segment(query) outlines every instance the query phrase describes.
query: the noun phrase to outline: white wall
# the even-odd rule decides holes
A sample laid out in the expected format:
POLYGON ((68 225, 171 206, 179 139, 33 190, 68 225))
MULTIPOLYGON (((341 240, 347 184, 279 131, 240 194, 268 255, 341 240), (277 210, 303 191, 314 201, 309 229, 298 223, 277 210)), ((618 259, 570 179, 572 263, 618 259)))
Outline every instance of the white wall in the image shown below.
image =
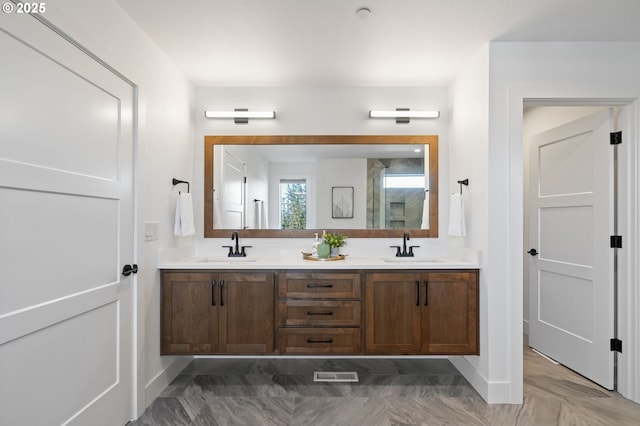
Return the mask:
POLYGON ((506 396, 508 384, 504 371, 497 371, 496 363, 504 365, 507 358, 504 349, 505 324, 504 319, 504 304, 494 300, 492 272, 488 267, 492 255, 488 251, 489 236, 488 221, 490 199, 488 191, 489 121, 489 46, 485 46, 471 60, 453 83, 451 89, 451 137, 449 163, 449 174, 440 173, 442 178, 448 178, 449 190, 446 194, 460 190, 457 181, 466 178, 470 179, 468 187, 463 187, 467 232, 467 237, 449 237, 451 245, 482 249, 480 281, 480 357, 452 357, 452 362, 466 377, 485 399, 491 402, 508 402, 506 396))
POLYGON ((320 159, 317 163, 317 187, 316 210, 317 223, 328 229, 366 229, 366 221, 367 159, 320 159), (353 218, 345 219, 332 219, 332 186, 353 186, 354 201, 353 206, 353 218))
MULTIPOLYGON (((180 370, 187 360, 159 356, 160 281, 156 258, 158 248, 189 244, 191 239, 178 240, 172 235, 175 200, 179 188, 173 187, 170 179, 174 177, 193 182, 193 88, 187 79, 112 0, 59 0, 48 3, 44 17, 136 84, 138 88, 139 102, 137 158, 138 172, 136 176, 137 196, 137 259, 140 269, 137 280, 138 334, 138 370, 137 377, 139 389, 144 389, 139 395, 138 411, 142 412, 147 404, 156 397, 180 370), (148 221, 159 222, 159 240, 144 243, 144 222, 148 221)), ((191 184, 192 193, 199 188, 191 184)))
MULTIPOLYGON (((489 212, 486 274, 490 276, 489 303, 484 309, 500 309, 500 318, 490 319, 489 327, 498 329, 501 337, 495 345, 490 342, 491 362, 500 361, 504 364, 488 371, 491 378, 503 379, 512 386, 508 400, 517 401, 521 392, 522 341, 523 233, 523 103, 525 99, 613 99, 629 101, 634 124, 638 122, 637 100, 640 96, 640 42, 621 43, 594 42, 572 43, 522 43, 502 42, 490 44, 489 131, 489 169, 487 185, 489 192, 489 212), (499 349, 506 354, 506 359, 492 353, 499 349), (494 306, 492 300, 500 303, 494 306)), ((630 311, 630 299, 637 305, 640 301, 637 289, 627 285, 620 295, 622 314, 626 320, 621 325, 621 338, 629 344, 619 359, 620 383, 618 388, 623 395, 638 400, 640 394, 638 314, 630 311), (636 379, 635 385, 629 381, 630 376, 636 379)), ((622 225, 629 243, 623 253, 624 273, 629 276, 628 283, 637 282, 638 270, 637 260, 638 236, 637 211, 633 211, 638 199, 637 152, 638 139, 635 124, 627 127, 629 137, 624 149, 629 151, 621 159, 631 171, 629 179, 622 183, 628 190, 624 205, 630 209, 629 221, 622 225)))

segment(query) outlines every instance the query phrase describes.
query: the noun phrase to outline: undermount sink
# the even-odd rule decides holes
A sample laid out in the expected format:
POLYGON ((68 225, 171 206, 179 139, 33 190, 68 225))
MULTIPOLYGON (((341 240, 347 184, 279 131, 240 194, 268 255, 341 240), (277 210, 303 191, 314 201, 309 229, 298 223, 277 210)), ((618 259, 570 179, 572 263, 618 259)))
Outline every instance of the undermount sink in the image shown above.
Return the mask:
POLYGON ((382 258, 383 261, 387 263, 406 264, 416 264, 437 263, 441 263, 445 261, 443 259, 435 258, 428 258, 406 257, 392 257, 390 258, 382 258))
POLYGON ((239 263, 239 264, 256 262, 257 259, 253 258, 239 257, 217 257, 215 258, 205 258, 199 261, 205 263, 239 263))

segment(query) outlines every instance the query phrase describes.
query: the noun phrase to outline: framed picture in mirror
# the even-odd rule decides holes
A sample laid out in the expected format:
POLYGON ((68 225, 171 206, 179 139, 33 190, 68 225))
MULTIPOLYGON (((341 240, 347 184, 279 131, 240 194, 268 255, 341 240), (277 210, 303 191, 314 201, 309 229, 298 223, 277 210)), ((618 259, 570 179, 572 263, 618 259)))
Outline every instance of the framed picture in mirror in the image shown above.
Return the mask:
POLYGON ((332 218, 339 219, 353 219, 353 215, 354 191, 354 187, 338 186, 336 187, 332 187, 332 218))

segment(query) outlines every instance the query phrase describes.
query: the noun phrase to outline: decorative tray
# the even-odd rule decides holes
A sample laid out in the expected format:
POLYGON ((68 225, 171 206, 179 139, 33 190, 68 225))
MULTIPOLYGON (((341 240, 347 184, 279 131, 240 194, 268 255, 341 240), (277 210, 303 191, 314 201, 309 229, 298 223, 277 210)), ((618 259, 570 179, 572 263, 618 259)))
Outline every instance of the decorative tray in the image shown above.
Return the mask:
POLYGON ((337 256, 321 258, 312 254, 312 253, 301 252, 303 257, 303 259, 307 260, 316 261, 331 261, 344 260, 346 257, 346 255, 341 254, 337 256))

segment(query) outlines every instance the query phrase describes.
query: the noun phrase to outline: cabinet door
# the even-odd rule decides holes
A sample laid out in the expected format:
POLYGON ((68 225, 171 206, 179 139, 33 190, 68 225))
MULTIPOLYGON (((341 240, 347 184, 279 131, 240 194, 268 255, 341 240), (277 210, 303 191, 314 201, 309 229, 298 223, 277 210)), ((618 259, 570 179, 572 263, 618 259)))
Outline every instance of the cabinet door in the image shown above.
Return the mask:
POLYGON ((478 312, 478 276, 477 271, 461 271, 459 272, 433 272, 421 274, 421 285, 424 289, 422 293, 422 339, 421 352, 432 354, 478 354, 478 348, 477 318, 478 312))
POLYGON ((421 324, 420 317, 421 313, 420 298, 420 274, 412 273, 372 273, 367 275, 366 282, 366 340, 365 345, 367 353, 380 354, 409 354, 416 353, 420 350, 421 334, 420 328, 421 324))
POLYGON ((220 352, 229 353, 270 353, 274 351, 274 295, 274 275, 270 273, 249 273, 230 272, 217 274, 220 288, 220 332, 219 336, 220 352))
POLYGON ((162 277, 162 341, 161 354, 200 354, 217 352, 218 316, 214 288, 216 284, 214 274, 202 272, 163 272, 162 277))

